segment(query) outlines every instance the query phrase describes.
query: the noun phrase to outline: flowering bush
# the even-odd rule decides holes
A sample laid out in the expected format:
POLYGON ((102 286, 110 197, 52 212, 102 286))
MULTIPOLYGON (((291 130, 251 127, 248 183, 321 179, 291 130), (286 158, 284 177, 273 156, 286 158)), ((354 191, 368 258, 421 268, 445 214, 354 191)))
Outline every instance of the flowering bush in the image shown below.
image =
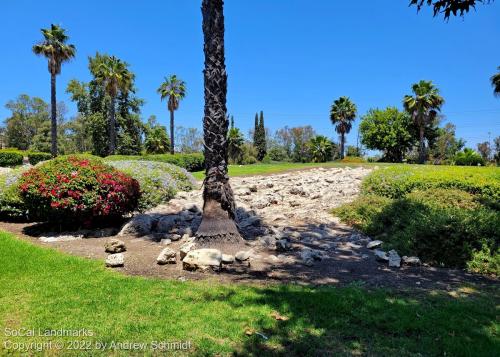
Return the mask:
POLYGON ((31 218, 46 219, 50 221, 69 222, 80 222, 87 226, 107 218, 117 218, 136 209, 140 195, 140 190, 138 181, 106 164, 99 159, 89 156, 64 156, 42 163, 23 174, 19 182, 20 193, 31 218))
POLYGON ((160 162, 132 160, 133 161, 112 161, 107 163, 118 169, 128 174, 139 181, 141 190, 141 197, 139 201, 139 210, 145 210, 167 202, 174 196, 177 191, 188 191, 192 189, 196 182, 193 176, 186 170, 171 164, 160 162))
POLYGON ((26 169, 25 167, 21 167, 0 175, 0 217, 11 219, 19 219, 25 217, 26 211, 18 190, 18 181, 22 174, 26 169))

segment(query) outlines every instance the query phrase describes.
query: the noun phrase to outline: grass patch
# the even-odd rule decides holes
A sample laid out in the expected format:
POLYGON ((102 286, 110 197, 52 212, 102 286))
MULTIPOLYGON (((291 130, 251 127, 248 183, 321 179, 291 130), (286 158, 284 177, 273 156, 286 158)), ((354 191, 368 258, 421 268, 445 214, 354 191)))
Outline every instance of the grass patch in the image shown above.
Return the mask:
MULTIPOLYGON (((190 353, 197 355, 226 355, 236 352, 247 355, 346 355, 359 354, 393 356, 428 355, 492 356, 500 352, 496 306, 498 302, 498 290, 477 291, 471 286, 446 293, 436 292, 394 292, 381 290, 369 291, 357 286, 341 288, 329 287, 316 288, 285 285, 272 287, 230 286, 201 282, 178 282, 125 276, 105 269, 102 262, 69 256, 21 241, 9 234, 0 233, 0 324, 3 329, 29 328, 39 329, 91 329, 94 336, 76 338, 84 341, 109 343, 113 342, 191 341, 193 348, 190 353), (277 321, 270 315, 275 311, 287 317, 288 321, 277 321), (246 336, 245 330, 259 331, 270 338, 265 340, 257 334, 246 336)), ((50 355, 154 355, 150 349, 139 351, 109 350, 71 351, 63 349, 45 352, 50 355)), ((75 338, 57 337, 10 337, 0 334, 0 343, 3 349, 5 342, 45 342, 49 340, 63 342, 67 345, 75 338)))

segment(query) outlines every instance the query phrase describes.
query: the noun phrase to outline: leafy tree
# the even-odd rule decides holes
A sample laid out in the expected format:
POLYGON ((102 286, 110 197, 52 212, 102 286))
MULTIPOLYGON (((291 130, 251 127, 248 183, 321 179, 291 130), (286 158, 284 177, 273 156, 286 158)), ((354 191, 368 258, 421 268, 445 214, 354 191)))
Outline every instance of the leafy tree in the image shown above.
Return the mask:
POLYGON ((403 104, 405 109, 411 116, 418 131, 419 139, 419 163, 424 164, 426 155, 425 152, 425 141, 426 127, 436 120, 437 115, 444 103, 444 99, 439 94, 438 88, 430 81, 421 80, 419 83, 413 84, 412 89, 413 95, 407 95, 404 97, 403 104))
POLYGON ((292 137, 293 143, 293 153, 292 158, 294 162, 310 162, 311 159, 309 143, 310 141, 316 134, 314 130, 311 126, 305 126, 303 127, 295 127, 290 129, 292 137))
POLYGON ((494 139, 494 158, 498 166, 499 163, 500 165, 500 136, 499 136, 494 139))
POLYGON ((497 68, 498 72, 491 77, 491 83, 494 89, 494 95, 500 97, 500 66, 497 68))
POLYGON ((435 164, 440 164, 446 161, 451 161, 458 151, 459 152, 465 145, 465 141, 462 139, 457 139, 455 135, 456 126, 448 122, 444 127, 438 129, 438 136, 432 145, 431 150, 432 158, 435 164))
POLYGON ((361 149, 358 147, 351 145, 349 146, 347 146, 347 156, 350 157, 362 157, 363 154, 361 149))
POLYGON ((415 141, 413 127, 411 118, 406 112, 402 112, 394 107, 389 107, 383 110, 379 109, 370 109, 367 114, 362 117, 359 127, 361 137, 361 141, 368 149, 384 151, 384 155, 381 161, 396 162, 402 162, 404 155, 413 145, 415 141))
POLYGON ((243 163, 244 149, 243 150, 244 139, 243 135, 239 129, 234 126, 234 118, 231 117, 231 126, 228 133, 228 154, 229 162, 232 163, 239 164, 243 163))
POLYGON ((203 136, 201 132, 196 128, 185 128, 181 126, 177 126, 175 131, 176 133, 176 139, 179 144, 180 152, 185 153, 195 153, 203 151, 203 136))
POLYGON ((109 155, 114 155, 116 148, 116 138, 117 134, 116 115, 116 99, 119 93, 126 93, 132 89, 134 79, 134 75, 128 69, 128 64, 119 59, 114 56, 96 54, 94 61, 91 60, 91 72, 95 74, 95 78, 98 84, 102 85, 106 93, 110 96, 109 107, 109 125, 108 129, 109 137, 109 155))
POLYGON ((485 163, 484 159, 475 151, 469 148, 464 148, 463 152, 458 152, 455 156, 454 160, 456 165, 463 166, 473 166, 484 165, 485 163))
POLYGON ((163 154, 168 152, 170 148, 170 143, 168 137, 167 132, 165 127, 160 125, 154 125, 156 126, 150 127, 146 130, 145 149, 148 154, 163 154))
POLYGON ((171 154, 175 154, 174 127, 174 112, 179 108, 179 104, 181 100, 185 98, 186 92, 186 85, 184 81, 178 79, 176 75, 172 75, 169 77, 165 77, 165 81, 161 84, 157 91, 161 96, 161 100, 168 99, 168 109, 170 113, 170 150, 171 154))
POLYGON ((444 14, 444 18, 447 19, 453 14, 453 16, 457 16, 458 13, 461 17, 466 13, 468 13, 471 8, 475 10, 475 5, 479 3, 489 3, 491 0, 410 0, 410 6, 417 6, 419 12, 423 6, 430 6, 433 8, 434 16, 438 16, 440 14, 444 14))
POLYGON ((480 143, 477 144, 477 149, 483 160, 488 161, 489 161, 490 156, 492 151, 490 145, 491 144, 487 141, 480 143))
POLYGON ((332 143, 326 136, 318 135, 310 139, 309 144, 309 148, 311 157, 313 162, 324 162, 328 161, 332 159, 332 143))
POLYGON ((342 160, 344 157, 345 135, 349 133, 352 127, 352 123, 356 116, 357 112, 357 108, 355 104, 347 97, 343 96, 336 100, 334 102, 331 107, 330 114, 330 118, 332 123, 335 127, 336 132, 340 134, 341 138, 340 145, 340 156, 342 160))
POLYGON ((224 45, 224 27, 223 0, 202 0, 202 11, 204 42, 205 68, 204 73, 204 86, 205 102, 203 123, 205 148, 205 163, 206 167, 203 194, 204 203, 202 220, 197 232, 197 237, 201 244, 212 244, 216 241, 226 242, 231 241, 242 241, 235 222, 235 206, 233 193, 229 183, 229 178, 227 168, 228 159, 227 144, 227 137, 228 125, 226 104, 227 86, 227 76, 225 64, 224 45))
POLYGON ((280 129, 276 131, 274 140, 277 146, 281 148, 285 151, 286 155, 286 157, 291 158, 292 156, 293 140, 293 136, 291 132, 291 129, 286 126, 285 127, 280 129))
POLYGON ((57 117, 56 84, 56 76, 60 74, 61 72, 62 63, 68 61, 75 56, 76 51, 75 46, 71 44, 66 44, 69 38, 66 34, 64 29, 56 25, 52 24, 50 29, 41 29, 44 40, 38 44, 34 45, 32 49, 35 54, 43 56, 48 59, 48 69, 51 76, 51 152, 53 157, 57 156, 57 117))

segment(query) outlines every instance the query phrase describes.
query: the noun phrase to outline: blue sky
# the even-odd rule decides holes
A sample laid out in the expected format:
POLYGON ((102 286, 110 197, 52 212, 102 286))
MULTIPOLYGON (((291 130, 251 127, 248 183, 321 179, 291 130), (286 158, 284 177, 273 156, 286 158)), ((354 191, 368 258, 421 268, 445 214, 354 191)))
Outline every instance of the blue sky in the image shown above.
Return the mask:
MULTIPOLYGON (((437 84, 446 100, 443 112, 448 120, 457 125, 457 134, 467 140, 467 145, 475 147, 476 143, 500 134, 500 99, 493 96, 489 78, 500 64, 500 0, 488 6, 479 6, 477 12, 446 22, 427 11, 417 14, 414 8, 407 8, 408 0, 346 1, 318 0, 226 0, 226 62, 229 75, 228 90, 228 111, 235 116, 236 125, 246 133, 252 127, 255 111, 264 110, 267 126, 274 130, 285 125, 294 126, 311 124, 318 133, 337 138, 329 121, 329 109, 333 100, 342 95, 350 96, 355 101, 361 116, 371 107, 401 106, 402 97, 409 92, 411 84, 421 79, 431 79, 437 84)), ((41 38, 39 29, 55 23, 65 27, 78 51, 76 59, 65 65, 58 79, 58 99, 66 101, 72 116, 77 109, 64 92, 69 79, 89 80, 86 58, 98 51, 115 55, 128 62, 135 73, 139 96, 147 100, 142 112, 144 119, 154 113, 164 125, 168 118, 165 103, 161 103, 156 90, 165 75, 175 73, 187 82, 188 94, 176 114, 176 125, 201 128, 203 108, 203 62, 200 0, 168 0, 118 1, 105 0, 67 1, 3 0, 0 13, 0 40, 4 47, 0 62, 2 83, 0 87, 0 120, 6 118, 9 113, 2 105, 22 92, 49 100, 50 84, 45 60, 32 55, 31 46, 41 38)), ((347 140, 355 145, 358 120, 347 140)))

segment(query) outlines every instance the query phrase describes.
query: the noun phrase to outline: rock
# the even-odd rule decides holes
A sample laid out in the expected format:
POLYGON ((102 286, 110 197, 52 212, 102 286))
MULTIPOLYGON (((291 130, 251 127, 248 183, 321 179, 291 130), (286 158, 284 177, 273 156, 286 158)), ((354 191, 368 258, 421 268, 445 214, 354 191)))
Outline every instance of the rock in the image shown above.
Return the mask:
POLYGON ((291 247, 291 243, 287 240, 285 239, 281 239, 276 241, 276 250, 282 252, 290 250, 292 246, 291 247))
POLYGON ((259 240, 260 244, 267 248, 274 248, 276 245, 276 238, 272 236, 268 235, 267 236, 261 237, 259 240))
POLYGON ((120 253, 126 251, 126 247, 124 242, 120 240, 116 239, 111 239, 110 241, 105 244, 105 252, 110 253, 120 253))
POLYGON ((162 217, 161 217, 158 222, 156 230, 159 232, 166 233, 170 232, 173 228, 176 228, 176 226, 179 220, 179 216, 175 215, 167 215, 162 217))
POLYGON ((292 207, 296 207, 300 206, 300 203, 296 201, 292 200, 293 201, 289 201, 290 206, 292 207))
POLYGON ((403 264, 414 266, 418 266, 421 265, 421 262, 419 258, 415 256, 407 257, 408 256, 403 256, 402 259, 403 264))
POLYGON ((255 191, 256 193, 258 189, 256 185, 253 185, 249 187, 249 189, 250 191, 255 193, 255 191))
POLYGON ((115 254, 110 254, 106 259, 105 263, 107 267, 120 267, 124 266, 124 255, 121 253, 117 253, 115 254))
POLYGON ((211 269, 215 270, 219 270, 221 266, 222 260, 222 254, 219 250, 215 249, 204 248, 204 249, 193 250, 189 252, 183 260, 183 268, 187 270, 200 270, 205 271, 211 269))
POLYGON ((45 243, 62 242, 78 240, 84 239, 82 235, 75 236, 71 235, 58 235, 60 236, 56 236, 44 237, 46 236, 38 237, 40 241, 45 243))
POLYGON ((230 264, 234 263, 235 259, 236 258, 232 255, 226 254, 222 254, 222 263, 225 264, 230 264))
POLYGON ((379 247, 384 243, 380 240, 374 240, 370 242, 365 246, 369 249, 374 249, 379 247))
POLYGON ((127 235, 132 235, 138 237, 146 235, 150 233, 152 229, 153 223, 153 219, 148 215, 144 214, 140 214, 133 217, 130 221, 125 224, 121 230, 118 235, 120 236, 127 235))
POLYGON ((362 247, 363 246, 350 242, 347 243, 347 244, 350 248, 355 249, 361 249, 362 247))
POLYGON ((376 249, 374 252, 376 259, 377 260, 383 262, 388 262, 389 258, 388 259, 387 253, 381 250, 376 249))
POLYGON ((170 241, 178 241, 182 238, 181 235, 177 234, 172 234, 168 237, 172 240, 170 241))
POLYGON ((197 213, 202 211, 200 209, 197 204, 192 203, 191 204, 187 204, 183 207, 187 210, 193 213, 197 213))
POLYGON ((235 256, 236 260, 241 261, 245 261, 249 259, 252 252, 250 251, 240 251, 235 254, 235 256))
POLYGON ((189 242, 184 244, 180 247, 180 257, 181 261, 191 250, 193 250, 197 243, 189 242))
POLYGON ((293 195, 299 195, 304 197, 308 195, 307 194, 302 188, 296 187, 294 187, 290 189, 289 193, 293 195))
POLYGON ((268 182, 267 184, 266 182, 266 187, 269 188, 273 188, 274 186, 274 184, 270 182, 268 182))
POLYGON ((166 248, 162 250, 157 259, 157 264, 161 265, 170 264, 176 264, 177 260, 177 255, 175 251, 169 248, 166 248))
POLYGON ((308 248, 304 248, 299 254, 300 258, 305 262, 309 260, 322 260, 323 256, 321 251, 308 248))
POLYGON ((251 216, 247 218, 241 221, 240 221, 239 225, 241 228, 245 228, 251 226, 259 226, 261 222, 261 219, 257 216, 251 216))
POLYGON ((268 207, 270 204, 269 200, 263 198, 257 201, 252 204, 252 208, 262 209, 268 207))
POLYGON ((171 239, 162 239, 161 242, 162 245, 170 245, 172 243, 171 239))
POLYGON ((389 267, 395 267, 399 268, 401 264, 401 259, 397 252, 394 250, 390 250, 387 255, 388 257, 389 267))

